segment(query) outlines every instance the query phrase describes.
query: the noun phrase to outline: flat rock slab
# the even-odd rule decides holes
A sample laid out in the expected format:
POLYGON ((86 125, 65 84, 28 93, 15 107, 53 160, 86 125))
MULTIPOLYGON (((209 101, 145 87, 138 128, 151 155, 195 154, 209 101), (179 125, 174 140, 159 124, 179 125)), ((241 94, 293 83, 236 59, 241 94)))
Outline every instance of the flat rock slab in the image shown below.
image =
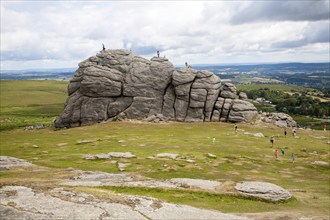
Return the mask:
POLYGON ((159 158, 164 158, 177 159, 179 156, 179 154, 169 153, 162 153, 155 155, 155 156, 159 158))
POLYGON ((286 190, 274 184, 265 182, 243 182, 241 183, 237 183, 235 187, 235 188, 239 193, 243 195, 256 197, 272 201, 277 201, 286 200, 291 198, 291 194, 286 190))
POLYGON ((222 184, 217 181, 197 179, 183 178, 175 178, 163 180, 151 180, 141 176, 136 176, 125 174, 113 174, 97 171, 82 171, 81 175, 76 177, 70 178, 72 179, 68 181, 62 182, 63 185, 76 186, 125 186, 138 187, 161 188, 186 189, 189 188, 207 190, 213 191, 222 184))
POLYGON ((328 162, 322 161, 315 161, 310 164, 318 165, 327 166, 330 164, 328 162))
POLYGON ((83 193, 78 193, 61 188, 57 188, 41 192, 35 191, 31 188, 23 186, 5 186, 0 189, 0 203, 1 219, 92 219, 183 219, 208 219, 239 220, 248 218, 236 215, 226 214, 216 211, 195 208, 190 206, 167 203, 155 198, 118 194, 114 195, 117 199, 111 202, 99 199, 89 194, 83 193))
POLYGON ((108 152, 110 153, 102 154, 90 154, 84 155, 84 159, 89 160, 99 159, 103 159, 120 158, 128 158, 126 159, 132 158, 136 158, 136 156, 130 152, 108 152))
POLYGON ((16 158, 15 157, 5 156, 0 156, 0 167, 3 171, 3 169, 7 169, 12 167, 27 166, 35 166, 35 165, 25 160, 16 158))
POLYGON ((168 181, 176 184, 180 184, 184 186, 192 187, 196 187, 201 189, 210 190, 216 190, 217 187, 221 186, 221 183, 217 181, 207 180, 198 179, 182 178, 173 178, 168 181))

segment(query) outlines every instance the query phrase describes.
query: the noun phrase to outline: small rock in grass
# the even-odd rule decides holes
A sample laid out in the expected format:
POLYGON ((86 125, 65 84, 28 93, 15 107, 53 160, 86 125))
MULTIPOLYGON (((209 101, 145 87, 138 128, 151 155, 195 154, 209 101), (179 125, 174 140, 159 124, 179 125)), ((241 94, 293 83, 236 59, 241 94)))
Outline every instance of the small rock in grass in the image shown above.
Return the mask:
POLYGON ((125 171, 125 168, 127 168, 129 164, 122 163, 118 163, 118 167, 119 171, 125 171))
POLYGON ((179 155, 180 154, 166 153, 159 153, 161 154, 157 154, 156 157, 163 158, 161 157, 166 157, 172 159, 176 159, 179 155))
POLYGON ((94 140, 79 140, 75 143, 79 145, 80 144, 85 144, 95 142, 94 140))
POLYGON ((137 156, 135 155, 130 152, 109 152, 108 155, 109 157, 120 158, 134 158, 137 156))
POLYGON ((217 158, 217 156, 213 154, 209 153, 208 152, 207 157, 215 159, 217 158))
POLYGON ((322 161, 315 161, 311 163, 311 164, 317 165, 322 165, 327 166, 330 164, 328 162, 322 161))

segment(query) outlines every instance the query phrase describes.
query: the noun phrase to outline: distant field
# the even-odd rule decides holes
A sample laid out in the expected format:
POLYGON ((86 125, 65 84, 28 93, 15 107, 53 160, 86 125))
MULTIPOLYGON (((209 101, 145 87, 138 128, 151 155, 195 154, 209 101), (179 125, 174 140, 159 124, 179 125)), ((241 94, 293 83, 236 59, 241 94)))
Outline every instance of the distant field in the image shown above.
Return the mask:
POLYGON ((8 81, 2 80, 0 83, 0 101, 1 105, 0 110, 0 130, 12 129, 14 128, 28 126, 28 125, 43 124, 47 125, 52 124, 53 119, 60 114, 63 109, 65 101, 67 97, 67 86, 68 82, 48 80, 32 81, 26 80, 22 81, 18 80, 8 81))
POLYGON ((256 90, 262 88, 269 88, 270 90, 274 90, 286 92, 290 92, 294 91, 299 92, 307 91, 311 91, 315 90, 313 88, 309 88, 298 86, 289 85, 279 84, 247 84, 245 85, 238 85, 237 88, 239 90, 256 90))

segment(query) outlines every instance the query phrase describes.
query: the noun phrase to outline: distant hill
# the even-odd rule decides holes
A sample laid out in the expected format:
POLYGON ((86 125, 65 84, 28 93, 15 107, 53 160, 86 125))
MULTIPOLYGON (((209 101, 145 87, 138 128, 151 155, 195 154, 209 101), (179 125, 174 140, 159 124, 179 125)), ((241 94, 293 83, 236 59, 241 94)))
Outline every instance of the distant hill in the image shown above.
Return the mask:
MULTIPOLYGON (((202 69, 211 71, 218 75, 221 79, 229 81, 237 85, 239 84, 262 83, 279 83, 318 88, 330 88, 330 62, 326 63, 289 63, 267 64, 196 64, 191 66, 197 70, 202 70, 202 69)), ((74 74, 76 68, 63 68, 59 69, 50 69, 16 70, 1 70, 1 80, 21 80, 42 79, 69 80, 74 74)), ((176 66, 177 70, 182 66, 176 66)))

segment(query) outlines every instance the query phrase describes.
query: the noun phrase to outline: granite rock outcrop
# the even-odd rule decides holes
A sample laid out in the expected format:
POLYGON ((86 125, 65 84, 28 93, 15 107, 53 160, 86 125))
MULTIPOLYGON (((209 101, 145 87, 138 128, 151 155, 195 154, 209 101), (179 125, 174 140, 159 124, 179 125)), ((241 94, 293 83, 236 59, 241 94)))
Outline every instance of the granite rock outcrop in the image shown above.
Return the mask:
POLYGON ((150 60, 137 56, 127 50, 105 50, 80 63, 68 87, 68 97, 62 114, 55 121, 55 127, 60 128, 87 125, 109 120, 142 119, 155 115, 174 121, 196 122, 201 121, 216 121, 233 122, 250 121, 257 113, 255 106, 246 100, 244 96, 239 99, 236 88, 232 83, 225 83, 222 87, 220 78, 212 72, 205 70, 198 71, 188 67, 176 70, 171 62, 162 57, 154 57, 150 60))

